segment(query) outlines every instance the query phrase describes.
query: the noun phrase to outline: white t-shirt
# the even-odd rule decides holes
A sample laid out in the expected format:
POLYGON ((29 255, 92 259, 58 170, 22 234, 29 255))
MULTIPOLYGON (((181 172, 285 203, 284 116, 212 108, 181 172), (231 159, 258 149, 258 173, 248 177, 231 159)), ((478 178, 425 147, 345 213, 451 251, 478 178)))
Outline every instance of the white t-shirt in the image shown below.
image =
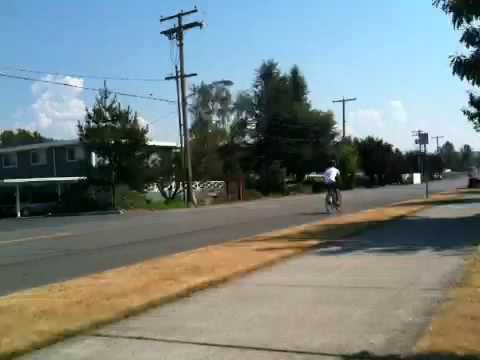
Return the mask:
POLYGON ((331 184, 329 183, 334 183, 336 182, 336 178, 340 173, 340 172, 337 168, 333 167, 331 167, 326 169, 323 175, 326 183, 331 184))

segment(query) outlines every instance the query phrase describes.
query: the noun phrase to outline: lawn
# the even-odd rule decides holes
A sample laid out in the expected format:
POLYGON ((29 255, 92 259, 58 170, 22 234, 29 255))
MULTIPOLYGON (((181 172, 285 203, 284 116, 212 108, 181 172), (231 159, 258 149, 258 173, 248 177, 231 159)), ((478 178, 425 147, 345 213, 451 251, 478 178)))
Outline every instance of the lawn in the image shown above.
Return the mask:
POLYGON ((133 210, 137 209, 142 210, 149 210, 153 211, 158 210, 164 210, 184 208, 184 202, 180 199, 176 199, 168 202, 160 201, 153 201, 146 198, 145 194, 138 192, 134 191, 130 191, 121 196, 117 203, 119 207, 128 210, 133 210))

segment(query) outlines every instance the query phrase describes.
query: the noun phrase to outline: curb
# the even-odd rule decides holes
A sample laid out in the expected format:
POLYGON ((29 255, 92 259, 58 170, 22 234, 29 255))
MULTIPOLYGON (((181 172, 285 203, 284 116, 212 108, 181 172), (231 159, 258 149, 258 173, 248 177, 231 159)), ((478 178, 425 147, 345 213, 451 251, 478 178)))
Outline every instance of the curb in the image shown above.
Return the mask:
POLYGON ((88 212, 68 213, 63 213, 49 214, 44 217, 60 217, 81 216, 90 216, 111 215, 122 215, 126 212, 125 211, 121 209, 117 210, 94 211, 88 212))

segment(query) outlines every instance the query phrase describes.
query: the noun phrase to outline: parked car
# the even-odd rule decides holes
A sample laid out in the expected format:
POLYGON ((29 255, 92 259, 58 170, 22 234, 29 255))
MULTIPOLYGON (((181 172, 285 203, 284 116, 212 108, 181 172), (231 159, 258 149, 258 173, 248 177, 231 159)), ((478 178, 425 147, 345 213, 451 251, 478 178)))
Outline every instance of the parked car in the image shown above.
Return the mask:
MULTIPOLYGON (((57 202, 47 202, 43 203, 20 203, 20 212, 22 217, 27 217, 37 215, 44 215, 52 213, 57 207, 57 202)), ((0 216, 5 217, 12 217, 16 216, 16 204, 11 204, 9 205, 0 205, 0 216)))

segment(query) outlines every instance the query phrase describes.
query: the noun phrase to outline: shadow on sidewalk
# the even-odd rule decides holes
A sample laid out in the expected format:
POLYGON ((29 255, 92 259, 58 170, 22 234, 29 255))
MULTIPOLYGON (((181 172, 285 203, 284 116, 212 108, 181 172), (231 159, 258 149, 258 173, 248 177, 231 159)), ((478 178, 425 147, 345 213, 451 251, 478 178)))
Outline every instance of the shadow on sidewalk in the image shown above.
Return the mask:
POLYGON ((315 254, 320 255, 334 255, 360 251, 369 253, 382 254, 405 254, 428 250, 435 252, 445 253, 445 255, 460 255, 468 252, 469 248, 478 243, 478 231, 480 223, 480 215, 457 218, 433 218, 415 217, 402 219, 384 226, 375 228, 370 231, 342 240, 338 240, 332 243, 328 242, 319 246, 315 254))
MULTIPOLYGON (((471 216, 443 218, 433 218, 420 216, 405 218, 391 222, 380 221, 376 222, 333 224, 318 230, 307 230, 299 234, 279 236, 279 240, 287 240, 287 244, 281 249, 291 249, 302 248, 302 242, 314 240, 322 242, 314 248, 314 253, 320 256, 339 255, 360 251, 375 254, 407 254, 427 250, 440 253, 447 256, 467 254, 470 249, 479 242, 478 231, 480 227, 480 214, 471 216)), ((279 247, 265 247, 256 251, 272 251, 279 250, 279 247)))
POLYGON ((351 360, 480 360, 480 355, 471 354, 463 355, 443 353, 428 353, 424 354, 404 355, 377 355, 371 354, 367 352, 362 352, 362 353, 343 355, 339 357, 340 359, 351 360))

